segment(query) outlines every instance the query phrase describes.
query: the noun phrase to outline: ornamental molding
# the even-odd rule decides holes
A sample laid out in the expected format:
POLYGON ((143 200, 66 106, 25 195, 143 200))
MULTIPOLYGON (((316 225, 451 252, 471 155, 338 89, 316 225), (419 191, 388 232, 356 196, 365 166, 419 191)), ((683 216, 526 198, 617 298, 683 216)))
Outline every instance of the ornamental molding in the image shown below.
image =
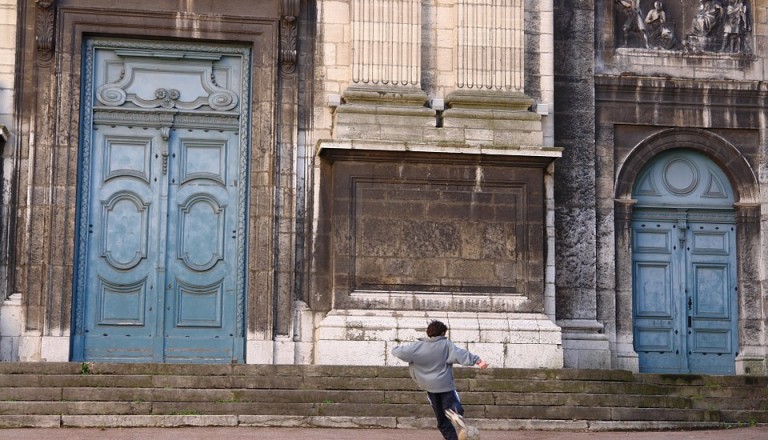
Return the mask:
POLYGON ((138 112, 134 110, 114 110, 94 109, 93 124, 118 125, 124 125, 153 128, 169 127, 194 129, 199 128, 222 130, 237 131, 241 125, 237 115, 206 114, 205 113, 197 114, 179 113, 175 111, 158 111, 138 112))
POLYGON ((55 1, 36 0, 35 36, 36 48, 38 60, 42 62, 47 62, 51 60, 53 55, 54 40, 55 6, 55 1))
POLYGON ((195 110, 206 107, 216 111, 230 111, 237 107, 239 100, 236 93, 218 85, 214 71, 214 62, 219 60, 220 56, 205 56, 209 54, 187 53, 174 54, 172 59, 156 57, 153 52, 124 50, 115 52, 123 61, 119 78, 115 81, 99 86, 96 91, 96 98, 101 105, 108 107, 120 107, 130 103, 134 108, 145 109, 165 108, 184 111, 195 110), (151 78, 164 78, 167 84, 163 86, 147 89, 143 84, 150 83, 151 78), (181 87, 183 92, 176 88, 181 87))
POLYGON ((290 74, 295 73, 298 54, 298 18, 300 11, 300 4, 298 0, 282 0, 281 4, 280 45, 280 58, 281 72, 285 74, 290 74))

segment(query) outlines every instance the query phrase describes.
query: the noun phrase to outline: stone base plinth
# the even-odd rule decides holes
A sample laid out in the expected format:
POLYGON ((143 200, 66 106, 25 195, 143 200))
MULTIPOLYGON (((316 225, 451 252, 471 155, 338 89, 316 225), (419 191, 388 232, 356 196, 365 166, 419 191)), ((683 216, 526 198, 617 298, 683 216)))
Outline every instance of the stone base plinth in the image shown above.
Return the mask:
POLYGON ((521 93, 503 93, 471 90, 459 90, 448 96, 446 100, 447 109, 442 113, 442 131, 446 134, 451 134, 455 141, 473 145, 511 146, 520 145, 543 145, 543 129, 540 115, 530 110, 535 101, 521 93))
POLYGON ((336 109, 334 117, 334 138, 339 139, 353 139, 403 141, 421 140, 425 138, 424 130, 436 125, 436 112, 430 108, 426 107, 427 96, 423 91, 406 87, 398 88, 384 88, 380 89, 365 87, 350 87, 344 94, 344 103, 336 109))
POLYGON ((589 369, 611 369, 611 353, 609 341, 606 335, 602 333, 603 325, 593 320, 558 320, 557 324, 562 327, 562 336, 564 355, 564 366, 568 368, 589 369))
POLYGON ((736 374, 741 375, 747 375, 764 376, 768 375, 768 358, 765 354, 763 347, 744 347, 741 352, 736 358, 735 364, 736 370, 736 374))
POLYGON ((426 335, 425 330, 430 321, 436 319, 443 321, 449 328, 448 337, 459 346, 478 355, 494 367, 513 368, 563 368, 563 358, 560 329, 543 314, 529 313, 479 313, 348 310, 333 310, 317 324, 314 363, 336 365, 405 365, 391 354, 391 350, 395 345, 406 344, 426 335))

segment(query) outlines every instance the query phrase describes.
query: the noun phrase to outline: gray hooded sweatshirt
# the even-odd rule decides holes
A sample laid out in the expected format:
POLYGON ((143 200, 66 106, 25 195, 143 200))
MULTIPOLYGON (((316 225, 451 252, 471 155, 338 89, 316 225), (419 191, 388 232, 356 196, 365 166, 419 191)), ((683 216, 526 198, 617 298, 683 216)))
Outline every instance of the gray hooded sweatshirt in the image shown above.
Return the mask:
POLYGON ((455 389, 452 364, 456 363, 467 366, 475 365, 480 358, 472 353, 457 346, 444 336, 438 336, 431 338, 420 338, 414 343, 407 345, 397 346, 392 349, 392 355, 408 363, 411 376, 422 389, 432 393, 439 393, 452 391, 455 389))

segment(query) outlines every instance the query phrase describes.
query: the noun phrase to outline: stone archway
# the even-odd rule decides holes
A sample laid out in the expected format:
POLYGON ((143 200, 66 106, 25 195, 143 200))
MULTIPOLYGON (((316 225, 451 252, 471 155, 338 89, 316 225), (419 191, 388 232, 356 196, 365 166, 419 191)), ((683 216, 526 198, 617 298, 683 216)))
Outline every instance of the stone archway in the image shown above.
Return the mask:
POLYGON ((640 142, 627 156, 618 169, 616 175, 614 212, 616 251, 616 342, 618 358, 624 359, 622 367, 638 370, 637 356, 633 348, 632 287, 632 233, 631 222, 636 201, 632 197, 633 187, 645 165, 660 153, 677 148, 692 150, 704 154, 723 170, 733 189, 736 229, 737 278, 739 317, 738 325, 740 346, 736 360, 736 374, 747 374, 763 368, 764 359, 759 335, 744 330, 755 325, 761 317, 748 313, 749 305, 761 304, 761 291, 759 285, 759 242, 753 238, 760 235, 760 210, 757 178, 747 160, 735 146, 721 137, 704 130, 694 129, 669 129, 657 133, 640 142))

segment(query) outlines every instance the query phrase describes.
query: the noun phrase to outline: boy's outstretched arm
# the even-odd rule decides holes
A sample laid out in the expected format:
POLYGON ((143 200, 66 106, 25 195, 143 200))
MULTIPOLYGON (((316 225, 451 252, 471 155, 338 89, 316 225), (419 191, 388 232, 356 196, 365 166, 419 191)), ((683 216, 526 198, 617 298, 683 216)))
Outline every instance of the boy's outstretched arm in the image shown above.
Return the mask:
POLYGON ((483 360, 479 358, 475 364, 476 365, 481 369, 485 369, 489 367, 489 364, 483 360))

